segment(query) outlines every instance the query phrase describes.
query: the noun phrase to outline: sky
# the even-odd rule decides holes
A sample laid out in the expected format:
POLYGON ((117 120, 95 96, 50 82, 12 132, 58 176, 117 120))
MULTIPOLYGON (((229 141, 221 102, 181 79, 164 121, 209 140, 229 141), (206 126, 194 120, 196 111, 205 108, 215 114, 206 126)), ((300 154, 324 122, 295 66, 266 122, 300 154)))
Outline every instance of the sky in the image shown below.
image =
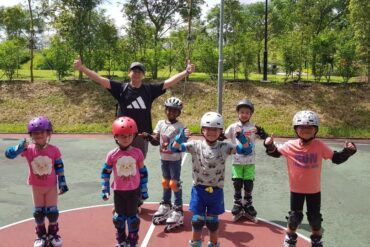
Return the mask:
MULTIPOLYGON (((106 9, 106 12, 109 17, 114 20, 117 27, 121 27, 124 23, 124 18, 122 17, 122 13, 120 12, 121 8, 122 7, 118 6, 116 2, 120 2, 121 5, 123 1, 113 0, 108 0, 103 6, 102 4, 102 8, 106 9)), ((0 6, 12 6, 20 3, 24 5, 28 4, 27 3, 27 0, 0 0, 0 6)), ((205 0, 206 4, 204 8, 206 12, 215 5, 220 3, 220 0, 205 0)), ((240 0, 241 3, 247 3, 260 2, 265 0, 240 0)))

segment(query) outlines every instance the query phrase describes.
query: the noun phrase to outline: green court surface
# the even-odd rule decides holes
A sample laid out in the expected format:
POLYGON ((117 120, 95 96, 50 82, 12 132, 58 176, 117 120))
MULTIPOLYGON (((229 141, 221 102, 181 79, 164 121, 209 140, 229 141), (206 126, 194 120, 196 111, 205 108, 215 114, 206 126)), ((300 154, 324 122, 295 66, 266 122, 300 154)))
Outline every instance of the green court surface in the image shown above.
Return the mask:
MULTIPOLYGON (((357 141, 358 152, 345 163, 338 166, 328 161, 324 161, 322 176, 322 207, 324 234, 324 245, 330 247, 369 246, 370 240, 370 206, 370 141, 366 140, 357 141)), ((64 210, 93 205, 112 203, 112 199, 104 203, 100 198, 100 175, 101 167, 105 160, 107 152, 116 146, 111 136, 105 135, 86 136, 82 135, 53 135, 51 143, 60 148, 65 166, 66 179, 70 189, 68 193, 59 197, 59 209, 64 210)), ((253 194, 254 204, 260 218, 285 226, 286 222, 285 216, 289 210, 289 190, 285 158, 276 159, 267 156, 260 140, 256 146, 257 159, 256 166, 256 180, 253 194)), ((19 139, 26 135, 10 135, 0 134, 0 227, 25 219, 32 217, 33 206, 30 187, 26 183, 28 170, 25 159, 19 157, 14 160, 7 160, 3 154, 6 147, 17 144, 19 139)), ((147 158, 145 162, 149 170, 149 201, 158 203, 161 199, 161 175, 158 148, 150 147, 147 158)), ((182 170, 183 192, 184 203, 189 203, 191 183, 191 157, 186 154, 182 170)), ((231 210, 233 199, 233 188, 231 178, 231 158, 227 161, 225 191, 225 200, 227 209, 231 210)), ((335 150, 342 150, 344 140, 323 140, 335 150)), ((309 228, 306 216, 298 232, 306 236, 310 235, 309 228)), ((278 139, 278 142, 286 141, 278 139)))

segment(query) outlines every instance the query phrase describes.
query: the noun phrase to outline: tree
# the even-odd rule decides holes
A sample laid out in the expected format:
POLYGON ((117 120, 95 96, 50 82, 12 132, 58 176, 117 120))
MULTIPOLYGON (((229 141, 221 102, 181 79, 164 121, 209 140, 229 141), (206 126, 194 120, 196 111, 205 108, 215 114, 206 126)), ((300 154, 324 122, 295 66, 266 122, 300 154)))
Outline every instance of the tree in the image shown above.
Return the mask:
POLYGON ((12 81, 15 73, 16 69, 18 69, 18 64, 19 57, 23 56, 24 58, 25 54, 24 50, 20 50, 18 45, 18 41, 15 39, 11 40, 8 40, 1 43, 0 44, 0 68, 2 71, 3 69, 5 74, 10 81, 12 81))
MULTIPOLYGON (((92 22, 91 22, 94 9, 100 4, 102 3, 102 0, 56 0, 53 9, 58 9, 59 15, 54 17, 54 25, 59 35, 65 39, 77 53, 84 64, 85 62, 85 55, 88 51, 88 47, 93 41, 93 35, 91 31, 93 29, 92 22)), ((79 78, 82 79, 82 72, 79 73, 79 78)))
POLYGON ((355 37, 358 43, 357 47, 357 51, 359 54, 359 56, 365 64, 366 70, 369 78, 370 72, 370 20, 369 16, 370 10, 370 3, 366 0, 351 0, 349 5, 350 13, 350 18, 353 29, 354 29, 355 37))
MULTIPOLYGON (((182 18, 187 18, 187 7, 188 0, 165 0, 161 1, 151 0, 139 0, 137 1, 131 0, 124 4, 124 12, 130 15, 132 20, 139 21, 138 23, 142 25, 142 20, 149 20, 152 25, 153 31, 152 35, 153 49, 154 52, 151 58, 148 58, 151 65, 152 76, 155 80, 158 76, 158 70, 160 58, 160 53, 162 46, 162 39, 169 29, 177 27, 181 24, 181 20, 176 18, 176 14, 182 15, 182 18), (131 17, 135 14, 135 18, 131 17)), ((204 2, 201 0, 194 0, 191 8, 193 17, 200 13, 199 4, 204 2)))
POLYGON ((45 56, 51 66, 52 69, 56 71, 57 77, 58 80, 62 80, 68 73, 71 68, 71 65, 73 61, 75 54, 70 46, 67 42, 62 40, 60 37, 56 36, 52 38, 51 45, 49 49, 45 50, 45 56))

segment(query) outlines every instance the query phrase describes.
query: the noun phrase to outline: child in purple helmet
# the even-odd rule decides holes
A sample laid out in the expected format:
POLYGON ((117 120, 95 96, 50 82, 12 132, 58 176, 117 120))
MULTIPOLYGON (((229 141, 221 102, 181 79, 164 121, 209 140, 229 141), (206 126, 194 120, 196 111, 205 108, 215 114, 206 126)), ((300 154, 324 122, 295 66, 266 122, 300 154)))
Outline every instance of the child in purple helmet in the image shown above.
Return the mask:
POLYGON ((57 234, 59 229, 58 224, 58 220, 59 212, 57 206, 57 199, 58 195, 57 186, 57 182, 59 189, 59 195, 63 194, 69 190, 66 184, 64 173, 64 167, 60 151, 56 146, 49 144, 52 131, 52 125, 48 118, 43 116, 39 116, 32 119, 28 124, 28 132, 32 141, 31 145, 24 138, 18 145, 7 148, 5 152, 5 156, 10 159, 14 159, 20 154, 27 159, 29 167, 28 184, 32 186, 32 190, 34 205, 34 211, 33 215, 36 223, 36 231, 37 237, 34 243, 34 247, 43 247, 49 244, 55 247, 62 247, 62 241, 59 235, 57 234), (49 222, 48 231, 46 231, 45 220, 46 216, 49 222))

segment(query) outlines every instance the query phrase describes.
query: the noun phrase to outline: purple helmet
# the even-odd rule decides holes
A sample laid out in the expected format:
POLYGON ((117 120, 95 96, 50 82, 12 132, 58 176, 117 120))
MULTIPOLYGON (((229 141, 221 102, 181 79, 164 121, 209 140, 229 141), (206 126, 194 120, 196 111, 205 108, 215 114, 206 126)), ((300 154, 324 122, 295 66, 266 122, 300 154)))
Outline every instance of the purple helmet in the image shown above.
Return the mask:
POLYGON ((28 133, 31 133, 37 131, 52 131, 52 124, 48 118, 43 116, 39 116, 34 118, 28 123, 28 133))

